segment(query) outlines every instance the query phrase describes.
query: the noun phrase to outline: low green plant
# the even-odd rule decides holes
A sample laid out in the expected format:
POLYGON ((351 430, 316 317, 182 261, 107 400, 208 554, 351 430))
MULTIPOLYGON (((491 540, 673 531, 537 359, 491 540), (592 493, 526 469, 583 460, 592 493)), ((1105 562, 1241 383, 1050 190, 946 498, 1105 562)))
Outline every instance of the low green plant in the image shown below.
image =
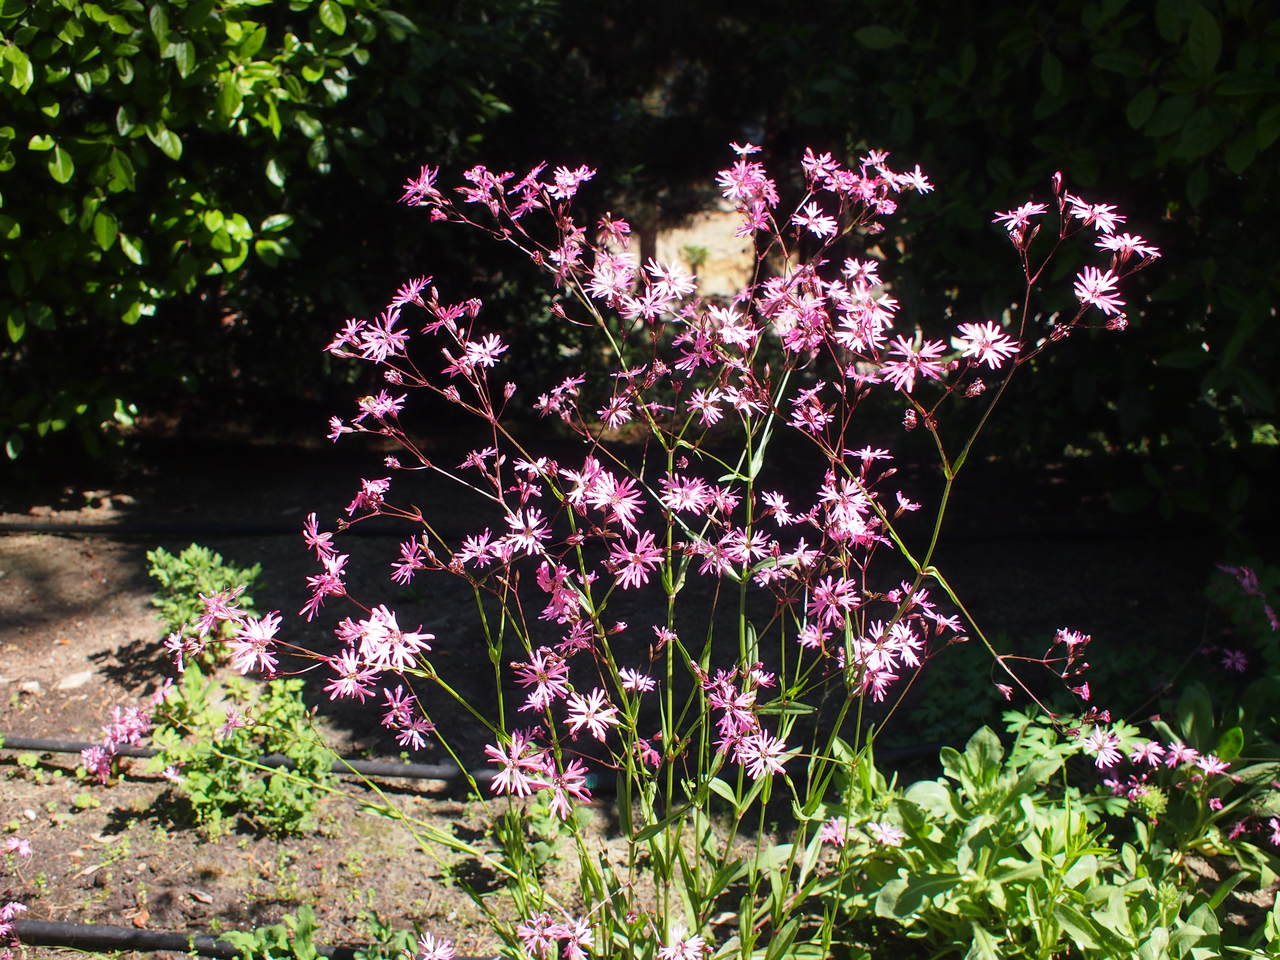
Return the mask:
MULTIPOLYGON (((176 556, 161 547, 148 551, 149 575, 160 584, 151 601, 158 611, 168 633, 179 632, 196 620, 205 610, 201 595, 210 596, 240 587, 246 590, 237 597, 240 608, 251 614, 255 613, 250 593, 261 572, 261 564, 255 564, 249 567, 238 567, 225 561, 222 556, 206 547, 193 543, 176 556)), ((228 639, 233 630, 226 622, 216 624, 220 639, 228 639)))
MULTIPOLYGON (((929 957, 1002 958, 1045 958, 1273 956, 1280 913, 1274 910, 1261 929, 1242 933, 1221 922, 1226 895, 1252 873, 1243 870, 1215 889, 1207 891, 1181 871, 1169 869, 1169 840, 1146 821, 1133 799, 1072 785, 1067 763, 1080 747, 1049 724, 1012 712, 1006 715, 1018 737, 1009 751, 988 726, 973 734, 963 752, 946 747, 939 753, 944 776, 896 790, 865 760, 866 771, 844 784, 845 808, 829 820, 824 840, 839 847, 831 890, 837 914, 854 921, 873 917, 923 945, 929 957), (1133 841, 1119 841, 1115 834, 1131 830, 1133 841)), ((869 958, 883 955, 868 941, 859 955, 869 958)))
POLYGON ((236 819, 270 836, 296 834, 310 829, 319 797, 332 787, 332 752, 321 742, 312 726, 312 717, 301 697, 302 681, 297 679, 272 680, 258 685, 234 676, 223 681, 206 677, 197 664, 191 664, 157 712, 152 742, 159 752, 151 762, 154 769, 169 771, 195 822, 211 836, 221 835, 236 819), (262 761, 270 754, 282 755, 289 763, 288 768, 270 769, 262 761))
POLYGON ((284 915, 279 923, 257 928, 251 932, 231 931, 223 933, 220 939, 237 948, 239 960, 319 960, 320 955, 315 940, 317 926, 313 908, 305 905, 298 908, 296 913, 284 915))

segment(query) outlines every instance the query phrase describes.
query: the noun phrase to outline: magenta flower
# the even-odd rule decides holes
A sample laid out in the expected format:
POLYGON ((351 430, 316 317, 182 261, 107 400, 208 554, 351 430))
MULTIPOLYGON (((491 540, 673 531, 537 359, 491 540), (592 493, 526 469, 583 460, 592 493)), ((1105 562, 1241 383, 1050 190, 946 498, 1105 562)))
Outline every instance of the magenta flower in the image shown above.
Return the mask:
POLYGON ((513 794, 519 796, 528 796, 545 786, 548 768, 545 752, 534 744, 525 731, 512 731, 510 742, 503 746, 485 745, 484 752, 492 761, 502 767, 494 777, 490 789, 497 794, 513 794))

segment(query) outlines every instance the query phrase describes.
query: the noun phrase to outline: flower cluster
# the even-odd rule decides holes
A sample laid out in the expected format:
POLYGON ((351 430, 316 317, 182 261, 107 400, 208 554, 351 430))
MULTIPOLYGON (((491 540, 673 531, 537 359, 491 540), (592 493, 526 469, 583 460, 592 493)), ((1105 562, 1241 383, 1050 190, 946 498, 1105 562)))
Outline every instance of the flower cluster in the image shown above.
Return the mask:
MULTIPOLYGON (((934 189, 920 168, 895 172, 884 152, 871 151, 850 164, 806 150, 794 183, 776 182, 750 144, 732 145, 737 158, 715 177, 718 188, 762 253, 757 279, 731 299, 700 297, 698 280, 679 265, 635 254, 630 223, 612 214, 581 222, 571 202, 596 171, 539 164, 522 175, 475 166, 451 192, 429 166, 405 183, 402 201, 438 220, 481 230, 525 253, 557 287, 554 316, 598 330, 618 365, 601 389, 577 373, 535 397, 532 408, 583 444, 553 459, 531 449, 502 422, 517 386, 500 378, 512 346, 489 326, 480 299, 451 299, 429 275, 408 280, 372 318, 349 318, 325 347, 331 355, 368 364, 384 382, 329 424, 329 439, 368 433, 397 443, 404 451, 364 477, 331 531, 310 514, 301 535, 317 562, 300 615, 312 621, 339 599, 360 609, 333 625, 337 653, 310 654, 325 671, 329 698, 371 702, 406 749, 446 740, 427 714, 428 694, 454 699, 488 729, 489 790, 514 808, 536 795, 563 821, 591 799, 590 778, 598 769, 617 779, 649 826, 639 834, 670 864, 696 797, 731 797, 739 817, 778 779, 834 763, 836 739, 865 708, 900 695, 935 653, 980 632, 946 605, 956 596, 931 563, 947 495, 977 433, 957 447, 941 430, 944 405, 995 404, 1017 370, 1097 307, 1117 329, 1125 318, 1117 284, 1159 254, 1140 237, 1113 232, 1124 219, 1113 208, 1066 193, 1055 177, 1059 241, 1090 227, 1110 265, 1086 268, 1075 281, 1080 314, 1039 336, 1027 302, 1019 319, 963 318, 936 336, 902 322, 873 239, 908 198, 934 189), (438 639, 382 603, 366 605, 350 594, 339 534, 374 517, 396 517, 414 526, 388 573, 401 586, 435 574, 457 577, 474 591, 500 706, 496 722, 458 695, 435 660, 438 639), (903 409, 903 427, 927 430, 941 454, 947 485, 927 547, 913 552, 899 522, 923 508, 903 486, 891 451, 854 438, 854 413, 874 393, 903 409), (484 438, 454 466, 430 459, 404 430, 400 418, 413 391, 427 391, 477 423, 484 438), (474 528, 447 535, 416 507, 398 505, 398 473, 429 470, 489 511, 474 528), (775 477, 766 467, 768 447, 788 429, 813 461, 775 477), (827 726, 799 720, 812 700, 830 695, 839 712, 827 726), (638 452, 611 443, 628 424, 648 440, 638 452), (641 612, 620 623, 610 606, 630 594, 641 612), (692 612, 677 602, 691 585, 698 600, 692 612), (510 713, 503 698, 514 688, 523 702, 510 713), (740 440, 740 453, 723 453, 726 436, 740 440), (894 573, 875 560, 896 555, 894 573), (984 377, 1000 378, 987 398, 984 377)), ((279 671, 279 613, 249 618, 231 591, 210 598, 194 636, 170 638, 175 657, 199 653, 213 624, 232 623, 231 664, 242 673, 279 671)), ((527 900, 507 939, 532 957, 582 960, 607 940, 594 917, 570 914, 538 892, 527 900)), ((632 897, 627 876, 595 880, 612 898, 596 905, 627 938, 644 937, 661 960, 701 960, 713 950, 706 929, 677 932, 632 897)), ((1046 262, 1032 264, 1033 241, 1049 205, 1033 202, 998 216, 1022 260, 1028 297, 1046 262)), ((1062 630, 1047 662, 1064 681, 1077 682, 1088 637, 1062 630)), ((873 843, 895 847, 905 836, 892 822, 873 821, 862 827, 873 843)), ((419 960, 449 960, 453 945, 428 935, 419 942, 419 960)), ((1104 767, 1117 749, 1100 726, 1084 742, 1104 767)), ((836 818, 821 827, 822 840, 843 847, 850 825, 836 818)))
POLYGON ((87 774, 102 784, 106 783, 114 770, 116 760, 122 746, 140 747, 151 728, 151 708, 162 702, 169 688, 167 683, 153 697, 150 706, 114 707, 112 723, 102 727, 105 739, 99 744, 81 750, 81 759, 87 774))

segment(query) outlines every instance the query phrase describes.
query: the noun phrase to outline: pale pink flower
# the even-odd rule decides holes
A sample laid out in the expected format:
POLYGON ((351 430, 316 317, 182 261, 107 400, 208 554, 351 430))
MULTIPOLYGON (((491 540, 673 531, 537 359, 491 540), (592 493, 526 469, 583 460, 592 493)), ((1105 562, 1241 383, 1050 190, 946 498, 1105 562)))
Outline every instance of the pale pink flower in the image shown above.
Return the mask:
POLYGON ((30 843, 27 839, 14 836, 7 838, 4 844, 4 850, 17 856, 23 859, 29 859, 32 855, 32 849, 30 843))
POLYGON ((944 369, 937 359, 946 351, 946 345, 940 341, 924 341, 917 346, 899 334, 890 344, 890 353, 902 358, 884 361, 880 368, 881 375, 899 391, 909 393, 913 390, 917 374, 932 379, 942 379, 944 369))
POLYGON ((417 945, 418 951, 415 960, 454 960, 455 954, 455 948, 452 940, 441 938, 436 938, 432 933, 424 933, 418 940, 417 945))
POLYGON ((1115 291, 1119 279, 1111 270, 1105 271, 1087 265, 1078 275, 1073 287, 1076 296, 1081 303, 1097 307, 1109 316, 1119 313, 1125 303, 1115 291))
POLYGON ((1105 235, 1099 238, 1095 245, 1100 248, 1109 250, 1115 253, 1119 262, 1123 263, 1135 254, 1145 258, 1157 258, 1161 255, 1157 247, 1149 244, 1140 236, 1125 233, 1118 235, 1105 235))
POLYGON ((805 205, 793 215, 791 222, 797 226, 807 229, 817 237, 822 238, 835 235, 838 230, 838 222, 832 217, 824 213, 817 203, 811 201, 805 205))
POLYGON ((872 821, 866 824, 867 831, 874 841, 884 846, 893 847, 900 847, 906 835, 904 831, 897 827, 890 824, 872 821))
POLYGON ((710 953, 711 949, 702 937, 695 935, 658 948, 657 955, 658 960, 703 960, 704 956, 710 953))
POLYGON ((1158 741, 1148 741, 1135 748, 1129 756, 1130 761, 1134 763, 1145 763, 1149 766, 1159 766, 1160 758, 1165 751, 1158 741))
POLYGON ((604 742, 608 726, 617 726, 619 722, 617 709, 609 704, 604 689, 596 688, 585 698, 575 692, 570 693, 567 700, 568 710, 567 721, 574 737, 585 727, 592 736, 599 741, 604 742))
POLYGON ((274 675, 277 665, 277 660, 273 650, 275 636, 281 624, 279 611, 273 611, 260 619, 250 617, 241 621, 236 635, 226 644, 232 655, 231 666, 243 675, 258 669, 269 675, 274 675))
POLYGON ((1125 217, 1115 213, 1116 206, 1107 204, 1091 204, 1079 197, 1067 195, 1066 199, 1071 208, 1069 212, 1071 216, 1082 221, 1085 226, 1092 224, 1102 233, 1107 234, 1113 233, 1116 226, 1125 221, 1125 217))
POLYGON ((1099 769, 1111 767, 1121 759, 1119 748, 1120 740, 1116 734, 1101 727, 1094 726, 1089 734, 1082 743, 1081 747, 1084 752, 1094 757, 1095 764, 1099 769))
POLYGON ((784 772, 786 745, 782 739, 763 732, 756 732, 747 735, 738 743, 736 760, 745 767, 748 775, 757 781, 767 774, 784 772))
POLYGON ((997 223, 1003 223, 1011 234, 1025 228, 1029 223, 1029 218, 1043 214, 1047 211, 1047 206, 1042 203, 1034 203, 1028 202, 1013 210, 1003 213, 997 213, 992 222, 997 223))
POLYGON ((978 363, 985 363, 990 369, 997 369, 1009 358, 1017 354, 1019 347, 1018 341, 1004 334, 999 326, 991 322, 982 323, 963 323, 958 326, 958 340, 963 356, 976 358, 978 363))
POLYGON ((835 816, 823 823, 819 831, 819 842, 830 844, 838 848, 846 846, 849 832, 847 819, 841 816, 835 816))
POLYGON ((655 688, 655 682, 653 678, 632 668, 621 668, 619 672, 621 686, 628 691, 639 693, 651 692, 655 688))

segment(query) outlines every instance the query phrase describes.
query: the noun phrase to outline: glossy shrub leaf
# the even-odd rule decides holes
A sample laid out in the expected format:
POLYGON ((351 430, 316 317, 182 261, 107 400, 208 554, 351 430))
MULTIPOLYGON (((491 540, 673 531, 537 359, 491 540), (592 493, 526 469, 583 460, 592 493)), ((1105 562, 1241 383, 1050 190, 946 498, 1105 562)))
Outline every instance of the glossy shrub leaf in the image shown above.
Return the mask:
POLYGON ((319 6, 318 15, 324 26, 337 35, 345 34, 347 24, 346 16, 341 7, 335 0, 322 0, 319 6))
POLYGON ((861 28, 854 33, 854 37, 861 46, 871 50, 883 50, 897 46, 905 42, 905 37, 899 31, 877 25, 870 25, 861 28))
POLYGON ((122 251, 129 260, 135 264, 141 266, 144 262, 144 254, 143 249, 137 238, 132 237, 124 233, 120 233, 118 238, 120 245, 122 251))
POLYGON ((75 166, 69 154, 60 146, 56 146, 47 164, 49 174, 56 182, 65 184, 71 180, 75 170, 75 166))
POLYGON ((183 148, 181 140, 176 133, 161 124, 153 124, 148 129, 147 135, 153 144, 172 160, 177 160, 181 158, 183 148))
POLYGON ((101 250, 105 251, 110 249, 114 243, 118 232, 118 228, 115 218, 103 211, 99 211, 93 218, 93 232, 95 241, 101 250))
POLYGON ((1197 3, 1191 8, 1187 41, 1188 52, 1193 63, 1202 75, 1212 74, 1221 54, 1222 38, 1216 17, 1203 6, 1197 3))

